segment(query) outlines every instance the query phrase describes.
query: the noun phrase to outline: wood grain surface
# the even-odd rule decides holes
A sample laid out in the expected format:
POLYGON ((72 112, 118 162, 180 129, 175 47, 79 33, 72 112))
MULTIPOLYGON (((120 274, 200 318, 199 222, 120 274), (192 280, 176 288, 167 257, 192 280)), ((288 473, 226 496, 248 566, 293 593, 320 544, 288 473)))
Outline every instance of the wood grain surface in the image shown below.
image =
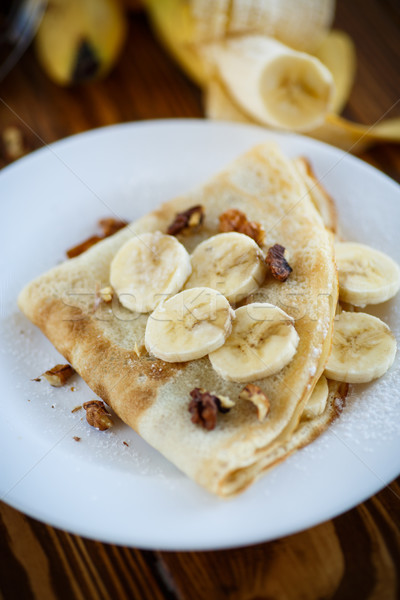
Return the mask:
MULTIPOLYGON (((145 551, 88 540, 51 527, 26 516, 5 504, 0 502, 0 599, 66 600, 109 599, 249 600, 367 599, 386 600, 399 598, 400 536, 400 484, 396 481, 369 500, 341 516, 303 532, 272 542, 245 548, 205 552, 173 552, 145 551)), ((144 15, 136 11, 131 14, 129 36, 122 58, 110 76, 103 81, 67 89, 58 87, 47 79, 37 64, 33 51, 29 51, 0 86, 0 134, 8 125, 17 125, 24 134, 27 151, 70 135, 95 127, 126 121, 174 117, 203 117, 201 93, 180 71, 154 39, 144 15)), ((383 116, 400 116, 400 6, 397 0, 338 0, 336 25, 351 34, 356 44, 358 60, 357 78, 344 116, 364 123, 372 123, 383 116)), ((400 182, 400 147, 392 144, 384 144, 364 153, 362 158, 400 182)), ((9 162, 2 155, 0 166, 9 162)))

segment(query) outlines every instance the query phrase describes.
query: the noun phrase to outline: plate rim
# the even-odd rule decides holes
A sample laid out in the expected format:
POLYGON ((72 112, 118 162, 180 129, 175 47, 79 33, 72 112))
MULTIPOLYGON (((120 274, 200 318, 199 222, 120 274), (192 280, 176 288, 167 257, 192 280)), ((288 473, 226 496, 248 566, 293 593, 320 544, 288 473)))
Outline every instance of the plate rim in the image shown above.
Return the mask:
MULTIPOLYGON (((54 148, 63 150, 72 144, 79 144, 82 139, 90 141, 100 135, 121 130, 161 126, 170 128, 191 125, 198 127, 226 128, 232 128, 247 130, 263 131, 266 135, 266 139, 283 137, 289 140, 293 138, 306 142, 317 148, 321 146, 341 156, 345 155, 346 160, 353 161, 367 171, 372 172, 377 176, 384 179, 386 184, 393 185, 397 193, 400 191, 400 186, 386 174, 375 167, 366 163, 361 159, 323 142, 298 134, 270 131, 266 132, 260 127, 253 125, 232 123, 228 121, 220 122, 212 122, 201 119, 192 119, 160 119, 136 122, 121 123, 98 128, 75 134, 62 139, 37 150, 6 167, 0 173, 0 186, 5 174, 11 174, 22 166, 43 156, 54 148)), ((156 547, 160 549, 176 551, 183 550, 215 550, 227 548, 246 546, 276 539, 276 536, 270 537, 261 534, 251 539, 233 542, 228 540, 220 545, 212 544, 181 544, 177 546, 159 543, 156 547)), ((100 539, 105 542, 127 545, 149 549, 155 547, 153 543, 147 546, 145 541, 137 543, 131 540, 116 541, 106 537, 105 539, 98 535, 93 535, 90 531, 81 533, 65 526, 62 522, 45 520, 34 511, 29 511, 26 507, 22 507, 23 503, 8 503, 6 498, 4 502, 34 518, 38 518, 44 522, 92 539, 100 539)), ((319 521, 306 525, 301 524, 298 528, 281 534, 283 536, 293 534, 323 522, 319 521)), ((351 505, 347 505, 333 516, 337 516, 350 509, 371 496, 371 494, 366 494, 363 498, 351 505)), ((383 485, 378 484, 374 494, 388 484, 383 481, 383 485)))

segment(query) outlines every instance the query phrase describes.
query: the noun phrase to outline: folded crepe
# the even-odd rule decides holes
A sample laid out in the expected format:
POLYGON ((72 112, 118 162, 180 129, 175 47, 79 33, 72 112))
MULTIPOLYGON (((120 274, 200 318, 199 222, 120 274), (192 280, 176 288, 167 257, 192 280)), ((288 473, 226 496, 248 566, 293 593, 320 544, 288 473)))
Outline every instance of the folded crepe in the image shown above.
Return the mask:
POLYGON ((332 382, 324 414, 310 420, 301 419, 304 408, 325 366, 330 349, 334 316, 337 303, 338 287, 331 232, 326 229, 298 169, 274 144, 268 143, 250 150, 200 188, 167 202, 154 211, 89 249, 85 253, 54 268, 25 287, 18 299, 20 308, 32 322, 36 324, 90 386, 123 420, 185 473, 210 491, 226 498, 243 490, 267 469, 316 437, 337 414, 344 389, 332 382), (96 309, 96 290, 109 284, 111 262, 116 253, 133 235, 157 231, 165 232, 177 214, 199 204, 203 206, 205 215, 204 224, 191 233, 177 237, 190 253, 203 240, 218 233, 219 214, 233 207, 244 212, 248 219, 260 223, 266 231, 264 250, 278 242, 288 250, 293 271, 286 282, 279 281, 269 276, 254 294, 243 302, 268 302, 281 308, 294 319, 299 341, 295 357, 279 373, 254 382, 270 399, 270 411, 264 421, 259 421, 253 403, 238 397, 244 385, 222 379, 212 367, 208 357, 181 363, 168 363, 136 350, 143 344, 148 315, 130 312, 116 300, 112 309, 105 303, 96 309), (191 391, 196 387, 231 398, 237 403, 228 413, 218 415, 216 428, 209 431, 192 422, 188 409, 191 391))

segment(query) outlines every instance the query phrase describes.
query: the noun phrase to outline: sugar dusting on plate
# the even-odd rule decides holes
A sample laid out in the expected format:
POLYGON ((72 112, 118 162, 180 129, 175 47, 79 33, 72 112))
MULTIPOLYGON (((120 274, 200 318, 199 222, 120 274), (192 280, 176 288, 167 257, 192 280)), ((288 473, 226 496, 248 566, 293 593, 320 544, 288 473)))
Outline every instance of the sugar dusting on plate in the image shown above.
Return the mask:
POLYGON ((169 477, 173 479, 181 476, 180 472, 170 463, 126 425, 111 410, 114 423, 114 428, 101 432, 87 424, 84 410, 74 410, 79 406, 96 396, 77 374, 72 377, 65 386, 58 388, 51 387, 45 379, 40 377, 41 373, 59 363, 66 363, 65 359, 59 354, 41 332, 20 313, 12 311, 0 320, 0 334, 3 343, 0 348, 0 354, 7 370, 7 375, 17 393, 13 402, 7 405, 7 415, 10 422, 18 423, 18 427, 31 433, 36 432, 38 436, 50 443, 57 444, 62 450, 86 463, 94 463, 143 476, 169 477), (73 437, 80 437, 78 444, 73 437), (34 381, 37 377, 42 381, 34 381))

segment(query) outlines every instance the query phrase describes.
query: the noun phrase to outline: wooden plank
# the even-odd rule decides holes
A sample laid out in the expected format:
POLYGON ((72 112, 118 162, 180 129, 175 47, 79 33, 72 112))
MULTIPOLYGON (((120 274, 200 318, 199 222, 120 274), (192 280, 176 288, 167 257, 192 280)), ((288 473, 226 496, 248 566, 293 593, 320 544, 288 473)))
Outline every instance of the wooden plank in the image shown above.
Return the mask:
POLYGON ((156 566, 158 558, 151 553, 88 540, 48 526, 26 516, 3 503, 0 503, 0 554, 1 558, 0 579, 0 592, 5 599, 24 599, 37 598, 41 600, 101 600, 135 598, 146 600, 172 599, 176 598, 165 584, 156 566))
MULTIPOLYGON (((398 589, 400 541, 398 525, 400 521, 400 496, 396 496, 387 488, 368 502, 331 521, 308 530, 270 543, 245 548, 211 552, 160 553, 161 558, 173 578, 183 600, 195 600, 228 598, 232 600, 241 600, 245 598, 275 598, 281 600, 331 598, 338 600, 360 598, 379 600, 395 598, 398 589)), ((399 494, 399 483, 394 483, 391 487, 399 494)))

